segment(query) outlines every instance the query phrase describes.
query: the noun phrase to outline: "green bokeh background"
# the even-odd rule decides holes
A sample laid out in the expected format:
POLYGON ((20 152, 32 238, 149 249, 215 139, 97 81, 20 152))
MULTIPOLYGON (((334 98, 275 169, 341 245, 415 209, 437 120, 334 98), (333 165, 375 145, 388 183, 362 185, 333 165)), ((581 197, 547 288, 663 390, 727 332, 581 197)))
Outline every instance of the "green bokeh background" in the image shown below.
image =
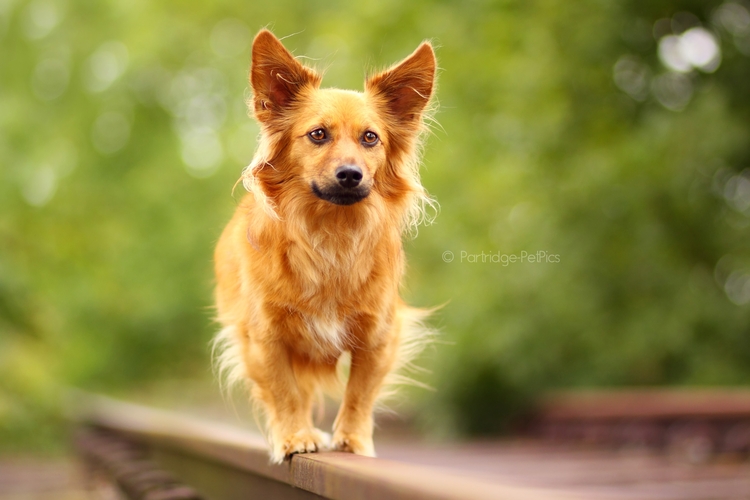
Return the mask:
MULTIPOLYGON (((498 432, 539 393, 553 388, 636 385, 740 385, 750 383, 750 91, 750 4, 702 0, 396 2, 269 2, 105 0, 0 0, 0 441, 2 449, 47 448, 60 440, 62 390, 70 386, 111 393, 138 393, 160 380, 206 381, 212 379, 208 344, 213 333, 211 250, 236 204, 231 188, 252 156, 257 130, 245 107, 250 40, 258 28, 270 27, 294 53, 327 72, 323 85, 361 89, 365 70, 381 68, 406 56, 424 39, 434 40, 439 58, 439 109, 426 150, 422 182, 442 205, 435 225, 422 227, 417 238, 406 242, 410 265, 404 293, 414 305, 448 304, 433 319, 443 338, 423 361, 433 373, 420 377, 438 390, 406 393, 425 431, 447 436, 498 432), (671 71, 658 57, 658 39, 701 25, 715 36, 722 58, 716 70, 671 71), (557 256, 558 262, 476 262, 482 255, 519 255, 540 251, 557 256)), ((181 396, 190 399, 190 382, 181 396)))

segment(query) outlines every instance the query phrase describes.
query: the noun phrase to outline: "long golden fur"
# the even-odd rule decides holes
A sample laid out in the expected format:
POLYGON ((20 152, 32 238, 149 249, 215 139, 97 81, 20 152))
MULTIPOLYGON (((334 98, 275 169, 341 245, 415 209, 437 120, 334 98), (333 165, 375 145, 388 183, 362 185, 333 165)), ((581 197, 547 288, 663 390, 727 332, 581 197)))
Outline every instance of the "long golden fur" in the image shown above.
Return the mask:
POLYGON ((332 448, 374 457, 372 407, 395 372, 419 352, 428 333, 421 322, 427 312, 406 306, 398 294, 404 267, 402 234, 422 219, 425 204, 431 202, 420 182, 418 167, 425 112, 434 89, 436 64, 431 44, 424 43, 402 62, 367 79, 364 92, 319 88, 321 75, 299 63, 270 31, 262 30, 253 42, 250 82, 253 91, 252 108, 262 130, 253 163, 243 172, 243 183, 249 192, 224 231, 215 251, 216 302, 222 330, 215 339, 220 367, 231 381, 251 381, 251 397, 264 410, 272 461, 279 462, 293 454, 317 451, 327 446, 327 436, 312 424, 312 406, 321 390, 344 383, 336 370, 343 353, 351 353, 350 369, 340 409, 333 427, 332 448))

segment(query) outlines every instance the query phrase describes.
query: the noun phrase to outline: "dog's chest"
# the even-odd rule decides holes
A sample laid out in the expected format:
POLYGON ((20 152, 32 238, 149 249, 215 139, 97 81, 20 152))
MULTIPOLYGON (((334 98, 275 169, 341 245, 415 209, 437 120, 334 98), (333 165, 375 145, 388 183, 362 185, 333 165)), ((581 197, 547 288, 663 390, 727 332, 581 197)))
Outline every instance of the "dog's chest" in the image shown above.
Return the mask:
MULTIPOLYGON (((314 241, 309 244, 292 246, 287 254, 292 279, 296 282, 296 286, 305 300, 324 303, 330 302, 330 306, 335 307, 336 303, 358 292, 369 278, 374 266, 374 260, 371 244, 366 238, 357 239, 350 236, 346 243, 325 241, 314 241)), ((321 315, 316 321, 321 325, 330 325, 337 322, 326 315, 321 315)), ((325 326, 320 326, 324 331, 329 329, 325 326)))
POLYGON ((360 227, 360 231, 338 233, 307 233, 305 238, 297 238, 287 249, 286 255, 289 271, 286 275, 290 285, 285 290, 294 290, 294 295, 288 297, 291 306, 300 313, 302 320, 300 343, 296 348, 315 358, 337 357, 355 342, 353 330, 359 314, 355 304, 360 302, 377 303, 382 300, 382 282, 375 278, 377 237, 360 227))
POLYGON ((305 319, 305 324, 306 328, 305 337, 311 345, 312 350, 324 356, 339 355, 345 348, 347 336, 347 329, 346 322, 338 319, 332 316, 310 316, 305 319))

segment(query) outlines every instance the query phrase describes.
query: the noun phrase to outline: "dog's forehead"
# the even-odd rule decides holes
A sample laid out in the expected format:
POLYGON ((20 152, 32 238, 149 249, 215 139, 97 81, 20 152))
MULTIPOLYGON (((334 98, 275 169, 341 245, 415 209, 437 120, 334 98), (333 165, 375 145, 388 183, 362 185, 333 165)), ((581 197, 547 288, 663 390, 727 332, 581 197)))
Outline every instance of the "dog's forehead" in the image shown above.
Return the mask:
POLYGON ((368 101, 367 96, 361 92, 346 90, 326 88, 327 89, 316 89, 313 94, 309 96, 307 103, 304 107, 305 122, 314 122, 331 127, 351 125, 355 127, 368 126, 377 126, 380 121, 379 116, 372 102, 368 101))

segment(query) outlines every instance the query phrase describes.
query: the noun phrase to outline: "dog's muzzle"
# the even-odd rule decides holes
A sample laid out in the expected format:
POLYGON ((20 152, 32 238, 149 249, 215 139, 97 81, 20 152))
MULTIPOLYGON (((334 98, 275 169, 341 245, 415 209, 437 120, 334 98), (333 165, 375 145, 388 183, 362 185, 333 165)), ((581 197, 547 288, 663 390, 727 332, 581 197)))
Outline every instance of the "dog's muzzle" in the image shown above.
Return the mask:
POLYGON ((363 175, 362 171, 357 165, 344 165, 337 168, 335 172, 335 182, 321 188, 314 181, 312 184, 312 190, 315 195, 321 199, 339 205, 352 205, 362 200, 368 196, 370 191, 369 187, 362 185, 363 175))

